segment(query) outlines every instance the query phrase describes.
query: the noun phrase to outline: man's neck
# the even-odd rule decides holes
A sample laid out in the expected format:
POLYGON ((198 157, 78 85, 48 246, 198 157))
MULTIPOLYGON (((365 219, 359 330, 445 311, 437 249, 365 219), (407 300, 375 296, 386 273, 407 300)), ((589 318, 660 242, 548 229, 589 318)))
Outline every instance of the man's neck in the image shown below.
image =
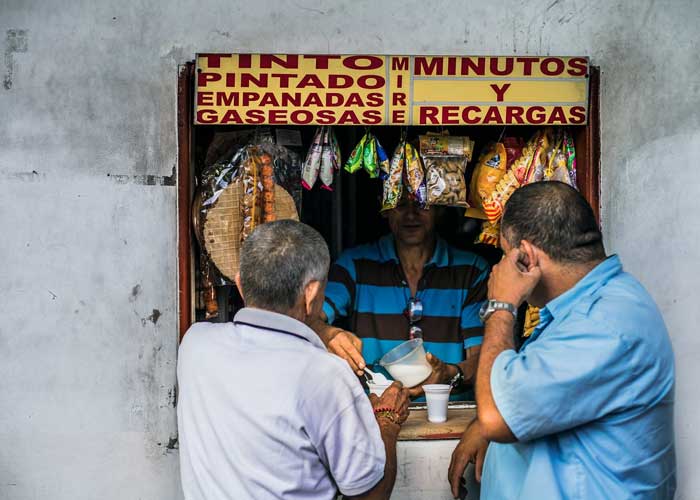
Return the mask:
POLYGON ((436 246, 436 239, 433 238, 419 245, 404 245, 396 240, 396 249, 398 258, 405 273, 408 275, 422 274, 422 271, 425 265, 432 257, 436 246))
POLYGON ((562 295, 574 287, 580 281, 592 270, 601 263, 605 259, 601 259, 583 264, 569 265, 561 266, 557 273, 553 276, 546 280, 547 304, 562 295))

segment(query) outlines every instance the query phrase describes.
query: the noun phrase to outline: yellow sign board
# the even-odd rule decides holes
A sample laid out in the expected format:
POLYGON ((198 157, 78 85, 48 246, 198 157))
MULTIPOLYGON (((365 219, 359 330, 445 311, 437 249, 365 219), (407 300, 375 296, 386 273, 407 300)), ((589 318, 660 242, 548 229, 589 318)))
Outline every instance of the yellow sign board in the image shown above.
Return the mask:
POLYGON ((195 124, 266 125, 579 125, 587 123, 588 101, 588 59, 584 57, 488 56, 412 56, 334 55, 199 54, 197 58, 195 124))

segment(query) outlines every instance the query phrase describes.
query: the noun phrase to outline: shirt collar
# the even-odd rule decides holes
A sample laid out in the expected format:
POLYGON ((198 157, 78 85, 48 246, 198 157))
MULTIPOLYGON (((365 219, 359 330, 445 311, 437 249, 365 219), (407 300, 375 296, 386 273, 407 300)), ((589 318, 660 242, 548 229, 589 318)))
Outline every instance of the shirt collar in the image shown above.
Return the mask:
MULTIPOLYGON (((437 236, 435 249, 430 260, 426 262, 425 267, 435 266, 440 267, 448 267, 450 258, 449 253, 449 246, 445 240, 437 236)), ((396 250, 394 237, 391 233, 382 237, 378 242, 380 257, 383 262, 392 261, 398 264, 399 260, 396 250)))
POLYGON ((289 316, 261 309, 247 307, 238 311, 234 318, 234 323, 241 322, 261 327, 263 329, 268 329, 280 331, 280 334, 288 333, 302 337, 316 347, 321 349, 326 350, 325 346, 318 335, 305 324, 289 316))
POLYGON ((581 298, 587 295, 591 295, 603 286, 612 278, 622 272, 622 265, 617 255, 612 255, 599 264, 590 271, 573 287, 558 297, 549 302, 540 313, 543 320, 551 320, 551 318, 564 314, 570 310, 581 298))

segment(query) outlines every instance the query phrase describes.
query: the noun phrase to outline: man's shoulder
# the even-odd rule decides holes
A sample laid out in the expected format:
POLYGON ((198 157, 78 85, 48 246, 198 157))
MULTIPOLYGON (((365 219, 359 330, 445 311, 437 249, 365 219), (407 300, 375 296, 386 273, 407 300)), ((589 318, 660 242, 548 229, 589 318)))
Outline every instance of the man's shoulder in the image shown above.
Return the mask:
POLYGON ((490 266, 484 258, 472 251, 468 250, 460 249, 454 246, 448 244, 447 246, 450 258, 449 267, 469 266, 478 268, 479 270, 484 271, 488 270, 490 266))

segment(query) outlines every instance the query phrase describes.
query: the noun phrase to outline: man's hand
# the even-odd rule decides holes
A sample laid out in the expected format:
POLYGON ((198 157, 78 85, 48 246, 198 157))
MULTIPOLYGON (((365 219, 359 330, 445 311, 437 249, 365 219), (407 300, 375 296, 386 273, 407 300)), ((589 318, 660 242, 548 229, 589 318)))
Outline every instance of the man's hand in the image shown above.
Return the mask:
POLYGON ((523 241, 521 245, 522 249, 514 248, 510 250, 496 266, 492 269, 488 284, 488 299, 507 302, 512 304, 517 308, 528 298, 541 278, 541 271, 538 265, 535 249, 528 242, 523 241))
POLYGON ((460 485, 463 481, 463 476, 468 463, 475 463, 475 473, 477 482, 481 482, 482 471, 485 454, 489 443, 481 434, 478 420, 476 418, 465 430, 459 442, 452 455, 451 462, 448 471, 448 478, 454 498, 458 498, 459 494, 460 485))
POLYGON ((334 331, 331 334, 329 339, 326 343, 327 348, 331 353, 335 354, 344 359, 358 376, 362 376, 366 363, 361 353, 362 349, 362 341, 352 333, 339 328, 331 327, 334 331))
POLYGON ((408 390, 411 397, 417 397, 423 395, 424 392, 422 386, 428 384, 444 384, 449 383, 452 378, 456 375, 457 371, 455 367, 445 363, 435 356, 430 353, 426 353, 426 358, 432 369, 430 376, 423 382, 420 385, 408 390))
POLYGON ((373 409, 383 408, 387 408, 395 412, 399 420, 397 422, 400 426, 406 420, 409 414, 409 401, 408 390, 403 387, 401 383, 396 381, 391 384, 383 393, 380 398, 374 394, 370 394, 370 399, 373 409))

